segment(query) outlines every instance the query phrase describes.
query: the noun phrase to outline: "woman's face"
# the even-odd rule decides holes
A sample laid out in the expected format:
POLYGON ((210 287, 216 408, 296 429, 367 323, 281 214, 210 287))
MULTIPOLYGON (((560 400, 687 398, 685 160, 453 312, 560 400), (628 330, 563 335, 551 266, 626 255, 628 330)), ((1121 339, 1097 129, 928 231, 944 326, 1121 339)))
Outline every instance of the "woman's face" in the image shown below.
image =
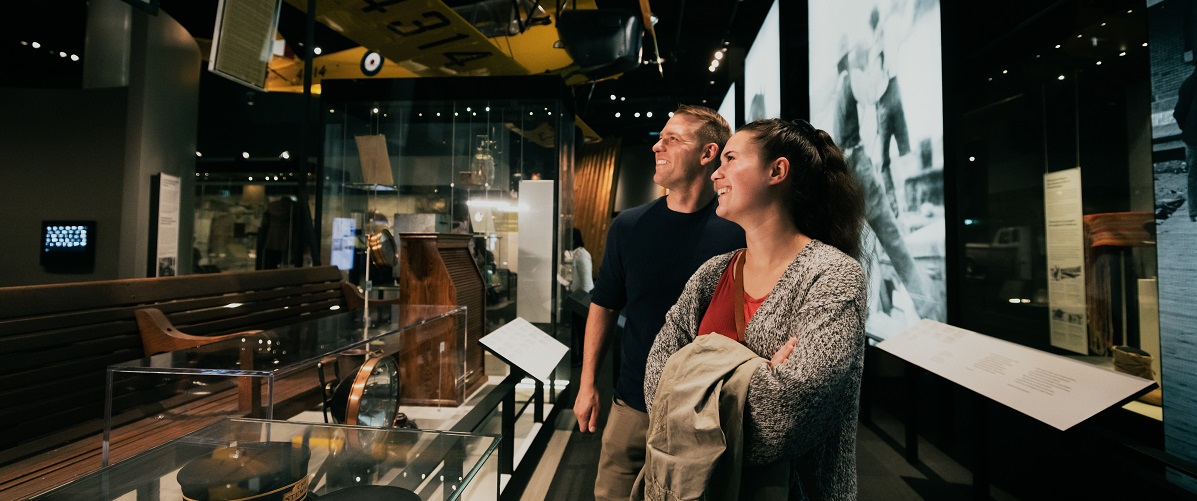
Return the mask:
POLYGON ((717 215, 740 224, 756 210, 767 205, 768 198, 766 194, 770 186, 769 165, 761 156, 759 147, 752 135, 747 132, 737 132, 728 140, 722 154, 721 165, 711 176, 718 199, 717 215))

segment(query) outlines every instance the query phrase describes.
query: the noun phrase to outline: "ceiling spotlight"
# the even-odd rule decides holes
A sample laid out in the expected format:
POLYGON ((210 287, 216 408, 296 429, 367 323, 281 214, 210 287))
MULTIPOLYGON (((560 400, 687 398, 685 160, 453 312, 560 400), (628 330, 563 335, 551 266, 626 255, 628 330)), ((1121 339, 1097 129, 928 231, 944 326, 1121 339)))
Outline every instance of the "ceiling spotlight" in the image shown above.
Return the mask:
POLYGON ((335 113, 335 109, 329 109, 329 113, 332 114, 330 113, 335 113))
POLYGON ((471 112, 472 111, 471 107, 467 107, 466 110, 467 112, 471 112))
POLYGON ((610 99, 614 101, 615 100, 617 99, 617 95, 616 97, 613 93, 611 96, 610 94, 610 99))
POLYGON ((242 154, 242 158, 244 159, 248 159, 250 156, 248 152, 244 152, 243 150, 242 154))
POLYGON ((1061 81, 1065 79, 1065 75, 1062 74, 1057 77, 1061 81))
POLYGON ((1126 55, 1126 53, 1127 52, 1123 51, 1119 53, 1120 58, 1121 57, 1126 55))
POLYGON ((1056 45, 1055 46, 1056 49, 1060 49, 1062 45, 1058 44, 1056 45))
POLYGON ((282 159, 286 160, 290 158, 290 156, 289 151, 284 150, 284 151, 280 153, 279 157, 282 159))
POLYGON ((718 60, 722 59, 723 55, 723 51, 719 51, 714 54, 715 59, 718 60))
POLYGON ((654 114, 650 111, 645 113, 647 118, 651 118, 653 115, 654 114))
POLYGON ((640 117, 640 113, 639 112, 635 112, 634 115, 635 118, 639 118, 640 117))
POLYGON ((621 101, 626 101, 626 97, 620 97, 620 101, 623 102, 621 101))
POLYGON ((312 50, 315 55, 319 55, 322 53, 322 49, 320 47, 316 47, 312 50))
POLYGON ((73 61, 79 61, 80 57, 75 54, 71 54, 69 58, 73 61))
POLYGON ((620 118, 621 114, 620 112, 615 112, 614 116, 617 118, 620 118))
POLYGON ((379 112, 379 108, 376 107, 372 109, 372 113, 374 114, 378 114, 379 112))
POLYGON ((196 157, 201 157, 203 156, 201 152, 199 151, 195 151, 196 157))
POLYGON ((716 71, 716 70, 715 66, 711 66, 708 68, 709 72, 710 72, 714 73, 712 72, 716 71))
POLYGON ((668 113, 668 116, 672 118, 674 115, 674 111, 673 113, 672 111, 668 113))
POLYGON ((490 112, 490 107, 489 106, 485 107, 485 109, 486 112, 490 112))
POLYGON ((1100 61, 1096 61, 1095 65, 1101 65, 1102 63, 1102 61, 1098 60, 1100 61))
POLYGON ((440 111, 439 113, 438 111, 436 114, 437 117, 440 117, 441 115, 440 111))
POLYGON ((720 64, 718 60, 716 59, 711 62, 711 66, 717 68, 719 65, 720 64))
POLYGON ((32 42, 32 47, 36 49, 41 47, 41 45, 40 43, 35 41, 36 42, 32 42))
POLYGON ((67 57, 67 54, 64 52, 59 51, 59 56, 63 58, 67 57))

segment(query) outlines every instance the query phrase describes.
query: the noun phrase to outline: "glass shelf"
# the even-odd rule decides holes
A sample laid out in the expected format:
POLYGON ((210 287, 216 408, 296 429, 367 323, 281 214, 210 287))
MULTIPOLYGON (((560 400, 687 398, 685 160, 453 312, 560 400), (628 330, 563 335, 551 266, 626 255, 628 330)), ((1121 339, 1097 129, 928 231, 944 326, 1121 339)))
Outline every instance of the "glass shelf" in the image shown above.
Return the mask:
POLYGON ((286 499, 360 499, 371 490, 387 494, 388 498, 406 499, 414 495, 423 500, 498 500, 499 489, 498 436, 436 431, 374 428, 227 418, 120 462, 79 478, 34 498, 48 500, 113 500, 204 499, 220 491, 246 498, 272 490, 287 491, 286 499))
MULTIPOLYGON (((439 392, 464 392, 461 382, 465 377, 466 308, 454 305, 384 305, 312 319, 195 348, 167 353, 109 366, 107 374, 102 461, 106 466, 117 441, 165 440, 225 417, 286 418, 291 414, 320 405, 331 383, 349 376, 371 354, 394 356, 400 363, 404 381, 438 381, 439 392), (129 429, 113 435, 113 428, 137 422, 129 429)), ((419 384, 408 384, 402 396, 422 388, 419 384)), ((113 458, 127 457, 130 453, 118 453, 113 458)))

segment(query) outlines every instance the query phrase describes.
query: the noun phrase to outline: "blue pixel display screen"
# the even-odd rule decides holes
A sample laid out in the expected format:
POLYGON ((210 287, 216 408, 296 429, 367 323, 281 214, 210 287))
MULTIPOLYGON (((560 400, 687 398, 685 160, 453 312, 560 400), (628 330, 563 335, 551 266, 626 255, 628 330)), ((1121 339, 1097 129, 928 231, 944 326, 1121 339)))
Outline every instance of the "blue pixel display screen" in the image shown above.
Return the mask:
POLYGON ((48 252, 84 252, 91 243, 91 229, 85 224, 46 224, 44 231, 43 251, 48 252))

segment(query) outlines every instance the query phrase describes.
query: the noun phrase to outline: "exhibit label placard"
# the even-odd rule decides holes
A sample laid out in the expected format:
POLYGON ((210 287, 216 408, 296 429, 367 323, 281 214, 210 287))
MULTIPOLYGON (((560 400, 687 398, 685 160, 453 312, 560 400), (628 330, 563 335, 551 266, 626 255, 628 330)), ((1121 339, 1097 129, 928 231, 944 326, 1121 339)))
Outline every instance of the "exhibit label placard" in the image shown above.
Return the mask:
POLYGON ((1117 372, 1098 366, 1041 351, 928 319, 924 319, 909 328, 877 344, 884 351, 1058 429, 1065 430, 1156 385, 1154 381, 1117 372))
POLYGON ((181 193, 181 178, 163 173, 158 176, 158 195, 156 236, 155 275, 159 277, 174 276, 178 274, 178 253, 181 193))
POLYGON ((1050 332, 1050 342, 1052 346, 1088 355, 1088 321, 1086 312, 1084 227, 1082 206, 1081 171, 1078 167, 1044 174, 1046 256, 1048 269, 1048 293, 1050 332))
POLYGON ((541 381, 547 383, 554 370, 568 351, 568 347, 521 317, 517 317, 512 321, 481 338, 479 342, 502 359, 541 381))

